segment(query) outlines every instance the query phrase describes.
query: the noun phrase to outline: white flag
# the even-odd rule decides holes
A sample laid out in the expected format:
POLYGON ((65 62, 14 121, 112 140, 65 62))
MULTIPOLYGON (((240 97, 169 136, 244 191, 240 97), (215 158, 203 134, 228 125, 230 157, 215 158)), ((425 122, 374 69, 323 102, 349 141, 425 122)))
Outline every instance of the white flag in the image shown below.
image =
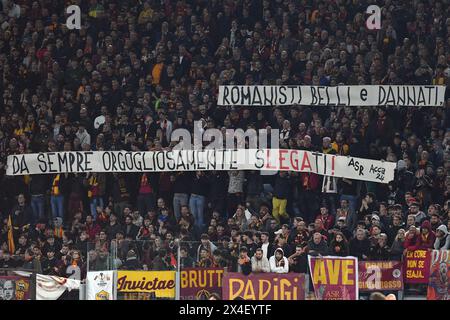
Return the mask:
POLYGON ((94 272, 88 272, 86 282, 87 280, 87 300, 114 300, 113 282, 114 276, 114 271, 96 271, 94 272))
POLYGON ((36 300, 57 300, 66 290, 70 291, 74 289, 80 289, 80 280, 75 280, 61 277, 38 274, 36 276, 36 300))

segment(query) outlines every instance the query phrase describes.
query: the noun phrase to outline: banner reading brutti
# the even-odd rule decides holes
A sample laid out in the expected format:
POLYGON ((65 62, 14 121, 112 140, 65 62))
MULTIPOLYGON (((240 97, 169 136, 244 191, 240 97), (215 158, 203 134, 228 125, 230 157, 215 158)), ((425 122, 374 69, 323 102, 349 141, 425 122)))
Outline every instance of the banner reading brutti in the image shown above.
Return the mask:
POLYGON ((405 283, 428 283, 429 276, 430 270, 430 251, 426 250, 417 250, 413 251, 407 251, 406 256, 404 260, 405 263, 404 268, 405 271, 404 278, 405 283))
POLYGON ((267 273, 253 274, 246 276, 240 273, 231 273, 224 273, 222 293, 223 300, 234 300, 237 298, 241 298, 245 300, 305 300, 305 274, 290 273, 286 274, 267 273))
POLYGON ((224 269, 216 268, 190 268, 181 270, 180 279, 180 300, 207 300, 211 294, 215 293, 221 295, 222 291, 222 278, 224 273, 224 269))
POLYGON ((358 261, 356 257, 336 257, 332 256, 322 257, 318 257, 308 256, 309 266, 313 284, 315 296, 317 300, 357 300, 359 295, 358 288, 358 261))
POLYGON ((427 293, 427 300, 450 300, 450 250, 433 250, 431 254, 431 261, 429 281, 427 293))
POLYGON ((117 288, 117 294, 130 293, 145 294, 149 297, 160 298, 175 298, 175 279, 176 271, 118 271, 117 288))
POLYGON ((403 290, 403 284, 402 263, 399 261, 360 261, 358 265, 359 273, 359 290, 367 292, 374 291, 398 291, 403 290))

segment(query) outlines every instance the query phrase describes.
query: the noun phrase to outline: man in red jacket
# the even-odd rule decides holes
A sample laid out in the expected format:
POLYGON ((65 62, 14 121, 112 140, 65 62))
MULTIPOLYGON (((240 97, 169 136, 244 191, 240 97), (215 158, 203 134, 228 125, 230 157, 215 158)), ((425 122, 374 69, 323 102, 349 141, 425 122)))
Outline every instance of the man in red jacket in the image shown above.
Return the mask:
POLYGON ((436 237, 434 233, 431 229, 431 226, 430 221, 426 220, 422 222, 421 227, 419 238, 419 249, 432 249, 434 246, 434 244, 436 237))
POLYGON ((87 215, 86 218, 86 224, 85 222, 86 227, 86 231, 89 236, 89 240, 90 238, 93 242, 96 238, 96 235, 100 232, 101 228, 100 227, 97 223, 95 223, 92 216, 91 215, 87 215))
POLYGON ((320 214, 316 217, 316 219, 320 219, 322 220, 324 229, 327 231, 333 227, 334 225, 334 218, 333 216, 329 214, 328 209, 326 206, 321 206, 320 210, 320 214))

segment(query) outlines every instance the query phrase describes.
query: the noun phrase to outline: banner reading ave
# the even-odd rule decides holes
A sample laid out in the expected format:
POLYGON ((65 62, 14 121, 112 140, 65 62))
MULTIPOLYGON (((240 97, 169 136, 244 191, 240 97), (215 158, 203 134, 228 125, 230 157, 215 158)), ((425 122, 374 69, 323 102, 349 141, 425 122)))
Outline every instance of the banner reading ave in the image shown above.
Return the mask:
POLYGON ((358 288, 358 261, 356 257, 340 257, 330 256, 320 257, 308 256, 309 267, 314 289, 315 296, 317 300, 358 300, 359 295, 358 288))
POLYGON ((151 151, 141 152, 111 151, 55 152, 15 155, 8 156, 7 169, 7 175, 18 175, 93 172, 155 172, 178 171, 216 170, 246 170, 291 171, 311 173, 322 175, 383 183, 387 183, 393 180, 396 163, 344 156, 331 155, 294 149, 258 149, 218 150, 208 149, 204 150, 151 151))

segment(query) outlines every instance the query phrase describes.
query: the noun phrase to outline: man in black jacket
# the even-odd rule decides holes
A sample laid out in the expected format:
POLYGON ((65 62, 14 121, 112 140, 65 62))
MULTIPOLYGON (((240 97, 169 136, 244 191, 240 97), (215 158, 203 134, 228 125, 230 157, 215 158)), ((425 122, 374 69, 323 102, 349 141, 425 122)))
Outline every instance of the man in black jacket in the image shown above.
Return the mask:
POLYGON ((261 194, 263 191, 263 180, 261 175, 259 171, 250 171, 246 176, 246 195, 247 193, 246 201, 251 209, 256 210, 261 202, 261 194))
POLYGON ((105 231, 108 237, 109 242, 110 241, 116 237, 117 232, 121 231, 122 227, 121 226, 117 221, 117 218, 115 214, 113 213, 111 213, 109 219, 109 224, 106 226, 105 231))
POLYGON ((173 183, 173 190, 174 194, 173 197, 173 208, 175 216, 178 220, 181 216, 181 207, 188 205, 189 194, 190 192, 191 174, 188 172, 178 172, 173 175, 170 178, 173 183))
POLYGON ((206 198, 209 192, 210 185, 203 171, 197 171, 193 179, 191 187, 191 196, 189 202, 190 211, 194 217, 195 221, 195 225, 200 232, 202 232, 204 228, 204 213, 206 198))
POLYGON ((127 257, 125 262, 121 267, 122 270, 142 270, 143 265, 142 264, 138 259, 136 254, 134 250, 129 250, 127 254, 127 257))
POLYGON ((369 254, 370 242, 367 238, 366 235, 366 231, 363 229, 359 228, 356 232, 356 237, 350 240, 350 255, 356 257, 361 260, 364 260, 368 258, 369 254))
POLYGON ((323 235, 318 232, 317 232, 313 234, 313 238, 308 242, 307 250, 308 254, 312 256, 316 256, 320 255, 323 256, 327 255, 328 251, 328 248, 326 240, 324 240, 323 235))
POLYGON ((213 210, 219 212, 223 219, 225 217, 226 207, 226 196, 228 191, 229 177, 226 171, 213 171, 209 177, 210 187, 209 199, 213 210))
POLYGON ((137 235, 139 231, 139 227, 134 224, 133 225, 133 220, 131 216, 129 215, 125 217, 125 224, 123 228, 125 238, 128 238, 132 240, 135 240, 137 235))
POLYGON ((45 190, 47 190, 49 181, 48 180, 48 175, 42 174, 40 175, 36 175, 30 176, 30 181, 29 185, 31 198, 31 207, 33 213, 31 223, 33 224, 37 223, 40 219, 44 218, 45 212, 45 190))
POLYGON ((257 245, 253 240, 253 232, 251 231, 247 231, 242 235, 243 245, 245 245, 246 246, 248 255, 250 258, 253 257, 254 254, 258 246, 257 245))
POLYGON ((12 222, 14 227, 21 227, 31 220, 33 216, 33 212, 30 206, 26 204, 26 200, 24 194, 19 194, 17 198, 17 204, 13 207, 12 212, 12 222))

